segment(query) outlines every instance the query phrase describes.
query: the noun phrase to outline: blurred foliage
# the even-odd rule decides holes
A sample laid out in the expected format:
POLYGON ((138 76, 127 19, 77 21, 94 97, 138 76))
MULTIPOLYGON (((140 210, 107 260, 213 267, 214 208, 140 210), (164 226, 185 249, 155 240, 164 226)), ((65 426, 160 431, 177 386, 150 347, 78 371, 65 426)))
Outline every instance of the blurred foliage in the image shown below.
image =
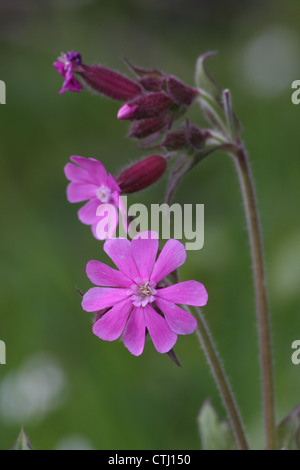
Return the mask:
MULTIPOLYGON (((291 103, 291 81, 300 78, 298 21, 300 6, 298 0, 282 1, 199 0, 131 0, 127 1, 57 0, 38 1, 2 0, 0 6, 0 77, 7 85, 7 104, 0 107, 1 266, 0 277, 0 339, 6 342, 7 365, 0 365, 0 384, 32 355, 47 352, 59 362, 68 383, 68 398, 41 419, 30 419, 26 422, 11 421, 6 413, 0 414, 0 449, 11 448, 20 427, 24 425, 34 449, 54 449, 65 436, 80 435, 95 449, 200 449, 196 418, 202 404, 208 396, 221 417, 225 414, 196 337, 179 337, 175 350, 183 367, 179 368, 165 355, 159 355, 149 342, 141 358, 132 357, 121 342, 104 343, 92 335, 90 315, 82 311, 76 287, 84 291, 91 286, 85 274, 85 263, 91 259, 107 260, 100 245, 77 219, 76 212, 80 205, 70 205, 66 200, 63 168, 71 154, 98 157, 113 174, 143 154, 132 141, 125 139, 129 124, 116 120, 118 104, 86 92, 58 95, 62 80, 51 65, 60 53, 72 49, 81 52, 85 63, 98 62, 126 73, 122 57, 147 68, 160 68, 193 85, 196 59, 203 52, 217 49, 218 55, 210 60, 211 71, 222 86, 230 88, 235 109, 244 127, 243 137, 249 152, 257 189, 266 253, 266 263, 274 339, 278 422, 299 400, 299 370, 291 361, 291 342, 300 337, 299 306, 300 244, 299 203, 299 108, 291 103), (255 67, 255 40, 262 37, 266 57, 255 67), (264 37, 278 39, 287 52, 280 55, 264 37), (259 83, 254 78, 260 76, 265 66, 266 74, 259 83)), ((237 397, 254 447, 261 447, 262 415, 251 267, 244 217, 236 175, 230 160, 222 154, 215 154, 187 176, 176 193, 176 202, 205 204, 205 244, 203 250, 188 253, 188 259, 181 271, 181 279, 196 279, 206 284, 210 301, 204 311, 210 324, 237 397)), ((145 192, 130 198, 131 202, 160 203, 164 194, 166 178, 145 192)), ((201 117, 196 106, 191 110, 192 121, 201 125, 201 117)))

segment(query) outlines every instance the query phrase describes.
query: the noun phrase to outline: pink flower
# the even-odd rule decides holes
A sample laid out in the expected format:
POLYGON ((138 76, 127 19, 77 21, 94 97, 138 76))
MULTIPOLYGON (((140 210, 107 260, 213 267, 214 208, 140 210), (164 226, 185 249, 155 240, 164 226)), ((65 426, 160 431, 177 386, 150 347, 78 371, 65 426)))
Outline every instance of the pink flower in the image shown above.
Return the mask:
MULTIPOLYGON (((158 249, 158 240, 151 238, 135 238, 131 242, 126 239, 116 238, 105 241, 104 250, 116 265, 118 270, 112 268, 101 262, 93 260, 87 264, 86 272, 91 282, 101 287, 93 287, 83 296, 82 307, 86 312, 95 312, 103 309, 110 308, 93 324, 93 333, 102 340, 113 341, 117 339, 123 334, 123 341, 125 346, 133 355, 138 356, 144 351, 145 335, 147 330, 157 351, 162 354, 170 351, 176 342, 178 334, 190 334, 197 328, 196 318, 175 304, 203 306, 207 303, 208 296, 205 287, 198 281, 185 281, 164 288, 161 282, 164 278, 185 262, 186 252, 183 244, 177 240, 173 239, 168 240, 156 260, 158 249)), ((144 233, 142 237, 148 234, 144 233)))
POLYGON ((75 77, 73 73, 74 69, 81 65, 81 58, 80 54, 73 51, 71 51, 64 54, 63 53, 53 65, 57 70, 59 74, 63 76, 64 80, 63 86, 59 93, 60 95, 68 90, 76 92, 80 92, 83 86, 75 77))
POLYGON ((120 189, 114 177, 106 172, 104 165, 98 160, 91 158, 86 158, 79 156, 71 156, 70 158, 73 163, 67 163, 64 169, 67 179, 71 181, 67 188, 67 198, 69 202, 74 203, 88 201, 78 212, 78 218, 83 224, 91 225, 94 236, 99 238, 96 232, 96 228, 98 224, 103 218, 108 216, 104 211, 101 216, 99 213, 103 204, 110 204, 111 207, 115 207, 115 213, 111 219, 110 233, 114 233, 118 222, 118 214, 120 189))

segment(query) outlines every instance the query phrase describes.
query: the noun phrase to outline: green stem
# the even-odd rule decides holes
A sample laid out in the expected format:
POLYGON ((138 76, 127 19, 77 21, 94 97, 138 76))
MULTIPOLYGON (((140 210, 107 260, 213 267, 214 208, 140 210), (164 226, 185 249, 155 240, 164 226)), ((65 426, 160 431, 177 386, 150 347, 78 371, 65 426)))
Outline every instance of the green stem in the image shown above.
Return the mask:
POLYGON ((250 242, 253 265, 257 315, 262 381, 264 417, 266 440, 266 448, 272 450, 276 448, 275 425, 275 408, 274 387, 271 340, 270 326, 266 288, 266 283, 264 265, 262 240, 260 228, 258 212, 254 187, 250 168, 246 152, 242 144, 239 142, 234 154, 243 196, 250 242))
MULTIPOLYGON (((239 411, 227 377, 223 367, 207 325, 203 316, 198 308, 194 307, 197 312, 199 317, 198 328, 196 331, 198 338, 203 349, 221 395, 221 397, 231 423, 238 449, 243 450, 248 450, 249 448, 246 436, 239 411)), ((176 182, 174 187, 167 196, 167 202, 170 204, 173 193, 179 182, 184 175, 191 168, 188 168, 176 182)), ((217 148, 223 150, 232 148, 232 143, 224 143, 217 148)), ((216 149, 212 149, 205 154, 205 156, 213 152, 216 149)), ((179 281, 177 269, 175 275, 179 281)), ((189 307, 185 306, 186 310, 190 311, 189 307)))
POLYGON ((241 450, 249 450, 249 448, 246 436, 239 411, 227 377, 212 338, 207 325, 203 316, 198 308, 194 307, 199 317, 198 326, 196 333, 206 356, 206 358, 219 390, 233 430, 238 449, 241 450))

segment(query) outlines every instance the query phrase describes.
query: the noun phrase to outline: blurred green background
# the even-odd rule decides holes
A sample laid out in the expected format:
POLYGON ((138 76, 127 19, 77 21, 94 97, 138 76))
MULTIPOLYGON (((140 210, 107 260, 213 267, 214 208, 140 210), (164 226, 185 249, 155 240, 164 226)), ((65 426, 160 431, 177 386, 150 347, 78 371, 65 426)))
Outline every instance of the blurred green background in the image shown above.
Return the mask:
MULTIPOLYGON (((85 292, 91 285, 85 274, 85 263, 92 258, 107 261, 101 246, 91 235, 90 228, 79 223, 76 213, 80 205, 70 205, 65 197, 66 183, 63 168, 72 154, 99 158, 113 174, 144 154, 126 136, 128 124, 115 119, 119 104, 87 92, 58 95, 62 82, 52 65, 59 53, 73 49, 81 53, 86 63, 101 63, 126 74, 123 56, 146 68, 159 68, 193 85, 196 58, 203 52, 215 49, 219 54, 208 63, 211 71, 222 86, 230 88, 235 108, 244 128, 243 137, 250 155, 261 212, 272 323, 278 421, 300 401, 300 367, 291 363, 291 342, 300 338, 299 295, 300 264, 299 183, 299 136, 300 108, 291 103, 291 82, 300 78, 299 1, 183 0, 134 0, 124 1, 62 0, 34 1, 0 0, 0 79, 6 81, 7 104, 0 107, 1 205, 0 339, 6 341, 7 365, 0 365, 0 449, 9 449, 23 424, 35 449, 80 448, 107 449, 200 449, 196 418, 202 404, 208 396, 223 418, 225 413, 196 336, 179 337, 175 350, 183 366, 179 368, 165 355, 159 355, 149 341, 141 358, 133 357, 120 342, 106 343, 92 335, 90 315, 82 311, 76 286, 85 292)), ((232 163, 225 155, 217 154, 200 165, 180 186, 175 199, 182 203, 203 203, 205 207, 205 242, 203 250, 188 253, 187 263, 180 270, 182 280, 196 279, 204 283, 209 293, 209 302, 203 311, 211 327, 244 417, 252 444, 256 448, 262 447, 262 414, 251 266, 245 223, 237 179, 232 163)), ((140 195, 133 195, 128 202, 159 203, 163 200, 166 178, 140 195)), ((204 122, 195 106, 190 114, 195 124, 204 122)))

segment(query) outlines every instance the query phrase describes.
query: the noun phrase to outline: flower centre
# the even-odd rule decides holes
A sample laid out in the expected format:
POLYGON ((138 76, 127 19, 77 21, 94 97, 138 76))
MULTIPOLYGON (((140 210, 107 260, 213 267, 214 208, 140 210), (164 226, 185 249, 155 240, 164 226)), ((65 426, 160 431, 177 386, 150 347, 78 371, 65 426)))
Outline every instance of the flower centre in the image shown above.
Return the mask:
POLYGON ((145 285, 140 285, 139 287, 141 295, 144 295, 145 297, 153 293, 153 292, 150 286, 149 285, 149 281, 147 281, 145 285))
POLYGON ((97 190, 96 193, 97 197, 101 202, 106 203, 110 202, 111 200, 111 190, 107 187, 105 185, 101 185, 97 190))
POLYGON ((155 299, 156 290, 155 289, 155 282, 147 280, 138 278, 139 279, 135 279, 136 284, 133 284, 128 292, 128 294, 132 296, 133 305, 139 307, 145 307, 148 303, 152 303, 155 299))

